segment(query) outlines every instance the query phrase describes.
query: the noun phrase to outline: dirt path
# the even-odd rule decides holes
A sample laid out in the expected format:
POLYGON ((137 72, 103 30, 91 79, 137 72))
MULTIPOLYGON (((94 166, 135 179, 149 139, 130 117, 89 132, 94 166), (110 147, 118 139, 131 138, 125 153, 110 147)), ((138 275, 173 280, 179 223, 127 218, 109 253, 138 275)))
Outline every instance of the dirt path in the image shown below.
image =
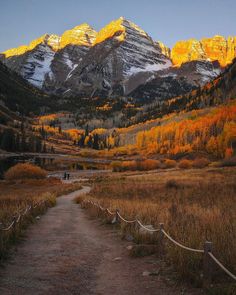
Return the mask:
POLYGON ((17 251, 0 271, 0 295, 27 295, 49 294, 56 295, 78 294, 85 295, 89 294, 114 295, 132 294, 139 295, 148 294, 153 295, 203 294, 196 291, 185 291, 181 288, 168 285, 162 276, 143 276, 143 271, 156 271, 159 266, 155 257, 137 258, 129 258, 127 247, 129 243, 121 240, 116 231, 112 231, 111 227, 101 226, 97 220, 90 220, 83 210, 73 202, 74 197, 89 190, 86 186, 81 190, 59 198, 56 206, 51 208, 38 222, 27 229, 26 240, 18 245, 17 251))

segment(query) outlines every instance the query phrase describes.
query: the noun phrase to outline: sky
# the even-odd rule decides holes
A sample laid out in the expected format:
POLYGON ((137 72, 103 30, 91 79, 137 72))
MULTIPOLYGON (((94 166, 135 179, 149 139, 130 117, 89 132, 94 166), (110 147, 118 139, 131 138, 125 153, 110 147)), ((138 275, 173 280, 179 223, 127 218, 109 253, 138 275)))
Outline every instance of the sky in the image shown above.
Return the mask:
POLYGON ((107 24, 112 20, 116 19, 122 16, 138 25, 143 29, 155 40, 161 41, 169 47, 173 47, 176 41, 192 38, 200 39, 204 37, 210 37, 216 34, 226 36, 231 35, 236 36, 236 20, 235 16, 236 6, 236 0, 127 0, 24 0, 0 0, 1 15, 0 20, 0 52, 20 45, 27 44, 31 41, 46 33, 60 35, 65 31, 85 22, 89 24, 97 31, 107 24))

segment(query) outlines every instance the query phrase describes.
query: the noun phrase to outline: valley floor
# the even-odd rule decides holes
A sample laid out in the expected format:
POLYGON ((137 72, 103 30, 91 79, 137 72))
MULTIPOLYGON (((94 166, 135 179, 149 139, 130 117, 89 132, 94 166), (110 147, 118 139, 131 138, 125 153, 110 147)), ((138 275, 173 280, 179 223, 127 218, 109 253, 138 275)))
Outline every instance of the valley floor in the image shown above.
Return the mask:
POLYGON ((0 291, 1 295, 20 294, 28 295, 35 294, 53 294, 57 295, 76 294, 84 295, 89 294, 134 294, 138 295, 145 294, 166 295, 187 294, 191 295, 203 293, 199 291, 177 286, 166 273, 162 273, 161 262, 154 256, 142 258, 131 258, 128 254, 127 247, 131 242, 121 241, 118 232, 109 227, 103 226, 96 220, 91 220, 79 206, 73 202, 75 197, 89 191, 90 187, 85 187, 81 190, 58 198, 57 205, 49 210, 46 214, 39 219, 35 225, 30 226, 26 233, 26 240, 22 241, 6 266, 0 270, 0 291), (159 271, 159 276, 143 276, 144 271, 154 272, 159 271))

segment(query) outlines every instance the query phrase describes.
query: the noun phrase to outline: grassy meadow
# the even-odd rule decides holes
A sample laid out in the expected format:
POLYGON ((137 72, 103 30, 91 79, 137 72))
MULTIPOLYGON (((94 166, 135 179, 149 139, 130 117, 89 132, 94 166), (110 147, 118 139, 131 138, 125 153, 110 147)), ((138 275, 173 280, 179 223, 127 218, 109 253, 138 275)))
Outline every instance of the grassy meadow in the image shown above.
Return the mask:
MULTIPOLYGON (((93 199, 104 207, 114 211, 118 207, 120 214, 127 219, 133 219, 138 218, 143 224, 148 225, 152 224, 155 228, 159 228, 159 223, 164 223, 164 228, 173 238, 187 246, 203 250, 204 241, 211 241, 213 245, 213 253, 227 268, 236 274, 236 253, 235 249, 236 239, 236 167, 221 168, 209 167, 202 169, 168 169, 145 172, 138 171, 134 172, 113 173, 109 178, 98 178, 94 183, 89 195, 78 198, 78 203, 85 199, 93 199)), ((202 254, 189 252, 175 246, 165 239, 165 258, 167 262, 174 266, 181 278, 187 279, 197 285, 201 285, 202 277, 202 254)), ((158 243, 158 236, 152 235, 142 237, 136 231, 134 235, 137 243, 158 243)), ((216 284, 223 282, 232 287, 231 281, 215 266, 215 280, 216 284)), ((101 216, 97 209, 90 208, 90 213, 95 216, 101 216)), ((124 233, 131 228, 121 222, 121 228, 124 233)), ((106 214, 101 217, 110 219, 106 214)))
MULTIPOLYGON (((56 205, 56 198, 61 195, 75 190, 81 187, 79 184, 66 184, 61 182, 61 180, 54 178, 47 178, 45 177, 40 179, 32 178, 26 178, 18 179, 18 175, 9 170, 11 172, 6 174, 6 180, 0 181, 0 229, 7 228, 12 221, 14 217, 18 218, 19 214, 25 211, 26 208, 30 206, 34 207, 35 205, 41 203, 36 208, 32 208, 27 214, 23 216, 15 226, 11 230, 5 231, 0 230, 0 260, 5 257, 10 245, 16 242, 21 235, 23 231, 30 223, 34 222, 35 218, 36 217, 43 214, 47 209, 47 208, 56 205), (40 202, 44 201, 44 203, 40 202)), ((20 175, 23 175, 22 170, 20 175)), ((38 172, 37 176, 39 176, 38 172)))

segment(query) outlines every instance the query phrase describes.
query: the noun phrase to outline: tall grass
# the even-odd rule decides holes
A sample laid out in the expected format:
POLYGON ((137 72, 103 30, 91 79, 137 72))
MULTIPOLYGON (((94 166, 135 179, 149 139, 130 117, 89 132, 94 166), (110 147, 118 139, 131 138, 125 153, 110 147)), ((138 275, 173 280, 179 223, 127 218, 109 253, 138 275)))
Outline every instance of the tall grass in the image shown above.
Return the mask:
MULTIPOLYGON (((145 224, 151 224, 158 229, 160 223, 164 223, 165 230, 176 240, 190 247, 203 249, 203 243, 207 240, 213 242, 213 252, 232 272, 236 273, 236 253, 235 249, 236 239, 236 204, 235 200, 236 186, 235 182, 236 176, 236 171, 232 169, 219 170, 215 169, 202 170, 190 169, 192 170, 164 171, 153 174, 125 177, 114 177, 95 184, 89 196, 84 197, 95 199, 103 206, 114 210, 118 208, 123 216, 128 219, 133 219, 137 217, 145 224)), ((183 250, 165 240, 165 248, 167 261, 174 265, 181 277, 187 278, 192 282, 199 284, 201 283, 202 270, 202 255, 190 253, 183 250)), ((225 278, 222 273, 217 271, 216 276, 218 279, 225 278)), ((125 229, 125 225, 121 228, 125 229)))
POLYGON ((79 184, 63 184, 60 180, 53 178, 47 179, 26 179, 14 181, 0 181, 0 228, 6 228, 12 221, 14 216, 18 216, 20 212, 24 211, 28 206, 32 206, 42 201, 46 201, 35 208, 34 208, 29 211, 12 230, 4 231, 0 230, 0 260, 7 256, 6 255, 11 245, 16 242, 21 236, 24 230, 30 223, 34 222, 36 216, 41 215, 50 207, 54 206, 56 203, 56 197, 75 190, 81 187, 79 184))

